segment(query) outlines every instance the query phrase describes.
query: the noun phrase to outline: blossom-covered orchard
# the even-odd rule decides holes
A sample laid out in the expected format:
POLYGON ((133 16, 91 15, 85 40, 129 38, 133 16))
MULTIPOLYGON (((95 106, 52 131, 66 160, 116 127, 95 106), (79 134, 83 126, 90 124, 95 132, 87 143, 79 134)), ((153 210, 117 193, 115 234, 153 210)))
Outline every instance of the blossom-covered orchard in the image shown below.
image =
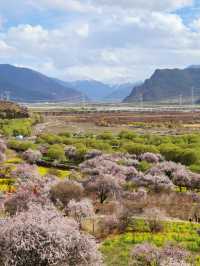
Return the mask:
MULTIPOLYGON (((152 235, 164 233, 165 228, 162 222, 174 219, 178 219, 198 223, 200 219, 200 174, 192 172, 186 165, 174 161, 166 160, 164 156, 157 152, 138 152, 138 146, 136 152, 118 151, 112 152, 93 149, 86 151, 82 145, 74 146, 67 141, 63 144, 58 136, 57 143, 51 143, 52 139, 48 137, 48 144, 37 140, 31 149, 28 144, 24 151, 24 145, 19 147, 18 155, 21 161, 11 166, 8 172, 2 170, 2 179, 10 179, 14 184, 14 190, 2 194, 0 199, 2 215, 0 233, 0 266, 7 266, 46 266, 105 265, 106 261, 101 251, 101 246, 106 238, 115 235, 125 234, 130 231, 137 236, 141 231, 152 235), (60 178, 55 170, 67 167, 66 160, 73 164, 70 174, 60 178), (45 162, 52 170, 47 174, 41 175, 39 165, 45 162), (138 230, 136 224, 142 220, 144 226, 138 230)), ((129 265, 147 266, 153 263, 158 266, 169 265, 192 265, 189 259, 191 253, 180 247, 176 243, 165 245, 161 248, 144 242, 137 245, 133 243, 130 253, 126 251, 129 265)), ((7 147, 3 139, 0 143, 0 161, 5 164, 7 147)), ((102 135, 101 138, 109 138, 109 135, 102 135)))

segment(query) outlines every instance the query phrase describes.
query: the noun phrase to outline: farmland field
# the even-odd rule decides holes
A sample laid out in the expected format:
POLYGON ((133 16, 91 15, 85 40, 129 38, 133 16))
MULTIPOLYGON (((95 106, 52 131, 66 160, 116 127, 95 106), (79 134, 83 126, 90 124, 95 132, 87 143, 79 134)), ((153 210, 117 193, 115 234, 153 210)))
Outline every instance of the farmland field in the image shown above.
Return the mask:
POLYGON ((58 107, 55 103, 55 105, 46 105, 30 106, 30 108, 33 112, 37 112, 41 114, 45 117, 45 123, 37 126, 35 131, 43 132, 45 131, 55 133, 61 133, 65 131, 80 132, 78 131, 91 132, 102 132, 107 130, 111 130, 115 133, 125 129, 135 130, 142 133, 145 128, 145 132, 160 133, 158 132, 169 134, 174 132, 177 133, 185 133, 198 130, 200 126, 200 110, 198 107, 162 106, 148 105, 144 107, 117 105, 89 105, 82 108, 75 106, 62 105, 58 107))

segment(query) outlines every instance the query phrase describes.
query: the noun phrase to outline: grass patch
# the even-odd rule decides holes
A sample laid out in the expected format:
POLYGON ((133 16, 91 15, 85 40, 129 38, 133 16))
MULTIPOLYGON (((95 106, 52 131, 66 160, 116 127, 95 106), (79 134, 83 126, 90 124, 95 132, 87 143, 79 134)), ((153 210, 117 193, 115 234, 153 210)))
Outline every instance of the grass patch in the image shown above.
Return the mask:
POLYGON ((134 226, 136 232, 129 232, 121 235, 113 236, 107 239, 103 242, 101 246, 101 250, 104 256, 105 260, 105 264, 109 266, 128 266, 129 254, 134 245, 139 244, 145 242, 149 242, 154 244, 159 247, 163 246, 168 242, 172 242, 180 245, 192 252, 193 252, 196 257, 196 262, 195 266, 200 266, 200 256, 198 256, 200 249, 200 238, 197 233, 197 229, 200 229, 200 225, 187 222, 164 222, 164 232, 158 233, 152 233, 147 231, 145 227, 143 232, 142 227, 143 222, 138 222, 138 223, 138 227, 134 226))
POLYGON ((42 166, 38 167, 38 171, 41 176, 46 176, 44 175, 50 174, 55 175, 62 179, 63 179, 69 176, 70 172, 71 171, 59 170, 55 168, 41 167, 42 166))
POLYGON ((4 164, 18 164, 23 163, 23 160, 21 158, 17 157, 12 157, 14 158, 11 158, 5 161, 4 164))

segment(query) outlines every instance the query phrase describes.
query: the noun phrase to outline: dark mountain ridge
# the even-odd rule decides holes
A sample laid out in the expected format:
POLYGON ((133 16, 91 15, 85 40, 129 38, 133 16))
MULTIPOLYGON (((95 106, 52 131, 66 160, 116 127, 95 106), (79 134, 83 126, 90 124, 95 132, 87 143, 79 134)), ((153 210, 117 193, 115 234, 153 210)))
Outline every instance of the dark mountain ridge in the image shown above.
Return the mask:
POLYGON ((192 93, 195 99, 200 98, 200 68, 191 67, 184 69, 165 69, 161 70, 159 69, 155 71, 153 75, 142 84, 142 85, 134 87, 130 95, 126 98, 125 98, 124 102, 132 102, 137 101, 142 98, 145 101, 177 101, 180 99, 180 95, 185 101, 191 101, 192 93))
POLYGON ((26 68, 17 67, 7 64, 0 64, 0 94, 3 95, 6 93, 11 98, 9 99, 21 102, 51 101, 70 101, 74 102, 79 100, 81 96, 81 93, 74 89, 60 84, 53 79, 46 76, 36 71, 26 68))

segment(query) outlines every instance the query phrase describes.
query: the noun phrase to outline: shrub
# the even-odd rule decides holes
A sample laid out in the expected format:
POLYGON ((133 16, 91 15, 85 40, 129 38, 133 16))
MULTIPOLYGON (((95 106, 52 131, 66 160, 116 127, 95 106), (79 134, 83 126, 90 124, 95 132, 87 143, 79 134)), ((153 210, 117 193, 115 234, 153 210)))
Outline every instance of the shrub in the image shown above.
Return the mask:
POLYGON ((65 180, 67 181, 60 182, 56 185, 51 188, 50 193, 50 197, 51 199, 54 203, 61 202, 64 207, 68 207, 67 206, 70 200, 75 199, 75 200, 79 200, 82 198, 84 190, 83 186, 79 183, 75 181, 69 180, 65 180))
POLYGON ((132 223, 133 219, 132 214, 128 209, 124 208, 121 212, 120 211, 117 217, 118 221, 118 229, 120 233, 124 233, 130 224, 132 223))
POLYGON ((98 150, 92 150, 88 151, 85 155, 85 158, 86 160, 95 158, 96 157, 101 156, 102 155, 102 151, 98 150))
POLYGON ((16 265, 27 266, 31 266, 35 265, 39 266, 64 265, 69 265, 73 266, 78 265, 93 266, 101 265, 101 256, 97 249, 97 246, 93 238, 80 232, 77 227, 76 223, 71 220, 67 219, 54 209, 43 209, 40 207, 32 206, 30 211, 21 213, 16 216, 10 218, 1 226, 0 233, 0 257, 3 265, 16 266, 16 265))
POLYGON ((97 139, 106 140, 112 140, 114 137, 112 133, 112 132, 107 131, 109 132, 104 132, 98 135, 97 138, 97 139))
POLYGON ((68 203, 67 208, 68 215, 75 219, 78 224, 82 227, 82 220, 85 218, 89 217, 93 217, 94 215, 94 209, 92 203, 89 199, 83 199, 79 202, 78 202, 73 199, 68 203))
POLYGON ((138 187, 147 187, 155 191, 155 192, 166 191, 172 190, 174 186, 171 180, 166 175, 162 174, 153 175, 149 174, 140 174, 133 178, 132 179, 131 181, 138 187))
POLYGON ((100 150, 106 152, 111 152, 112 150, 112 146, 108 143, 104 142, 100 140, 96 140, 94 143, 93 141, 92 148, 100 150))
POLYGON ((147 222, 151 233, 152 232, 155 233, 163 231, 164 227, 163 228, 163 224, 161 220, 163 218, 163 214, 162 213, 159 209, 153 208, 151 209, 147 209, 145 213, 147 218, 147 222))
POLYGON ((24 152, 22 156, 23 156, 23 159, 27 161, 29 163, 35 163, 42 158, 42 155, 40 151, 36 150, 28 149, 28 150, 24 152))
POLYGON ((18 178, 22 180, 22 181, 26 181, 28 179, 33 179, 31 180, 39 179, 40 177, 36 166, 35 165, 25 164, 19 164, 14 171, 13 170, 11 174, 14 178, 18 178))
POLYGON ((191 171, 196 173, 200 173, 200 165, 198 164, 192 164, 189 168, 191 171))
POLYGON ((29 181, 23 184, 18 188, 16 192, 7 197, 5 200, 4 207, 5 205, 5 211, 7 212, 11 215, 15 215, 15 214, 20 212, 27 211, 31 203, 38 204, 39 204, 43 206, 47 205, 50 202, 44 192, 44 181, 39 181, 38 179, 37 183, 35 180, 35 182, 29 181))
POLYGON ((136 266, 146 266, 159 265, 160 258, 160 254, 159 249, 155 246, 151 244, 147 243, 142 243, 144 244, 139 244, 134 247, 131 253, 131 261, 129 265, 136 266))
POLYGON ((191 181, 190 176, 188 170, 183 167, 181 168, 182 167, 178 168, 173 172, 172 179, 173 183, 180 188, 180 192, 182 189, 182 187, 187 187, 187 188, 191 187, 191 181))
POLYGON ((189 252, 185 251, 184 249, 177 246, 169 245, 165 246, 162 250, 153 245, 148 243, 142 243, 144 244, 139 244, 134 247, 132 252, 131 253, 131 260, 129 265, 138 266, 151 266, 155 265, 160 266, 176 266, 180 265, 185 266, 190 266, 191 264, 186 262, 189 256, 189 252))
POLYGON ((178 246, 172 245, 173 244, 168 244, 162 249, 160 253, 161 255, 161 266, 168 265, 178 265, 189 266, 192 264, 185 262, 188 260, 190 253, 184 249, 178 246))
POLYGON ((0 163, 3 163, 6 159, 6 155, 4 153, 0 152, 0 163))
POLYGON ((191 165, 197 163, 199 159, 198 153, 194 150, 190 149, 185 149, 179 157, 179 162, 185 165, 191 165))
POLYGON ((4 135, 9 136, 16 136, 21 135, 26 136, 30 136, 31 134, 32 129, 32 125, 34 120, 30 119, 11 119, 7 120, 0 120, 0 129, 4 135))
POLYGON ((177 146, 172 144, 170 145, 163 144, 162 146, 161 144, 159 148, 161 153, 165 158, 165 159, 170 161, 179 162, 185 165, 189 165, 197 163, 199 159, 199 155, 197 151, 192 149, 183 149, 177 146))
POLYGON ((51 146, 48 151, 47 156, 52 160, 65 161, 66 159, 64 150, 63 146, 58 144, 55 144, 51 146))
POLYGON ((170 161, 179 162, 181 154, 182 154, 183 150, 177 146, 172 144, 163 144, 159 146, 160 153, 164 156, 166 160, 170 161))
POLYGON ((61 178, 63 177, 62 171, 58 170, 60 169, 53 168, 49 168, 47 171, 47 174, 51 176, 55 176, 61 178))
POLYGON ((156 165, 152 168, 150 169, 149 174, 154 175, 159 175, 163 174, 167 176, 171 179, 173 176, 174 172, 182 170, 182 169, 185 170, 185 166, 176 163, 171 161, 165 161, 156 165))
POLYGON ((189 172, 189 176, 190 186, 191 189, 198 189, 199 191, 200 187, 200 174, 189 172))
POLYGON ((12 140, 8 142, 8 147, 17 151, 25 151, 29 149, 34 149, 35 145, 32 142, 28 141, 24 141, 12 140))
POLYGON ((138 170, 144 172, 145 172, 151 168, 151 164, 146 161, 141 161, 137 167, 138 170))
POLYGON ((147 209, 145 212, 147 218, 146 221, 149 227, 150 231, 150 232, 155 233, 157 233, 163 231, 164 228, 161 219, 163 219, 164 216, 162 212, 158 209, 154 208, 149 208, 151 209, 147 209))
POLYGON ((137 175, 137 170, 133 167, 128 167, 121 165, 118 164, 119 160, 120 159, 118 155, 112 154, 114 155, 104 155, 96 157, 93 159, 88 160, 82 163, 80 166, 81 171, 86 174, 91 175, 110 175, 115 176, 115 178, 119 181, 123 182, 124 181, 128 178, 137 175))
POLYGON ((69 132, 63 132, 65 133, 61 133, 60 136, 63 137, 67 138, 71 138, 71 135, 73 135, 69 132))
POLYGON ((68 179, 70 180, 79 181, 83 178, 82 177, 81 173, 75 170, 71 170, 69 173, 68 179))
POLYGON ((66 157, 70 160, 76 160, 77 154, 77 150, 75 146, 68 146, 64 148, 66 157))
POLYGON ((125 131, 121 131, 118 136, 119 136, 120 139, 125 139, 132 140, 137 137, 137 134, 136 133, 132 131, 128 131, 124 130, 125 131))
POLYGON ((156 154, 148 152, 143 154, 140 156, 140 159, 143 161, 147 161, 149 163, 159 163, 157 162, 161 161, 162 158, 160 154, 156 154))
POLYGON ((88 182, 86 186, 86 190, 89 192, 95 192, 101 204, 109 197, 117 196, 119 193, 121 188, 118 181, 117 182, 116 178, 110 175, 105 175, 103 176, 97 176, 93 179, 88 182))
POLYGON ((85 155, 87 152, 87 147, 83 144, 77 144, 76 147, 76 159, 75 157, 76 161, 80 162, 84 160, 85 155))
POLYGON ((51 145, 55 144, 59 144, 62 143, 62 137, 58 136, 59 135, 47 134, 42 134, 42 136, 41 134, 37 140, 38 143, 47 143, 51 145))
POLYGON ((0 139, 0 151, 1 153, 5 153, 7 148, 7 147, 3 140, 0 139))
POLYGON ((115 216, 117 215, 105 215, 107 216, 103 216, 98 225, 99 225, 100 229, 100 231, 101 237, 105 237, 106 235, 106 237, 110 234, 114 232, 114 231, 118 229, 119 225, 119 221, 117 217, 115 216))
POLYGON ((157 153, 159 152, 157 148, 156 147, 152 145, 138 144, 129 143, 122 146, 122 148, 127 152, 131 154, 135 154, 138 155, 148 152, 153 153, 157 153))

